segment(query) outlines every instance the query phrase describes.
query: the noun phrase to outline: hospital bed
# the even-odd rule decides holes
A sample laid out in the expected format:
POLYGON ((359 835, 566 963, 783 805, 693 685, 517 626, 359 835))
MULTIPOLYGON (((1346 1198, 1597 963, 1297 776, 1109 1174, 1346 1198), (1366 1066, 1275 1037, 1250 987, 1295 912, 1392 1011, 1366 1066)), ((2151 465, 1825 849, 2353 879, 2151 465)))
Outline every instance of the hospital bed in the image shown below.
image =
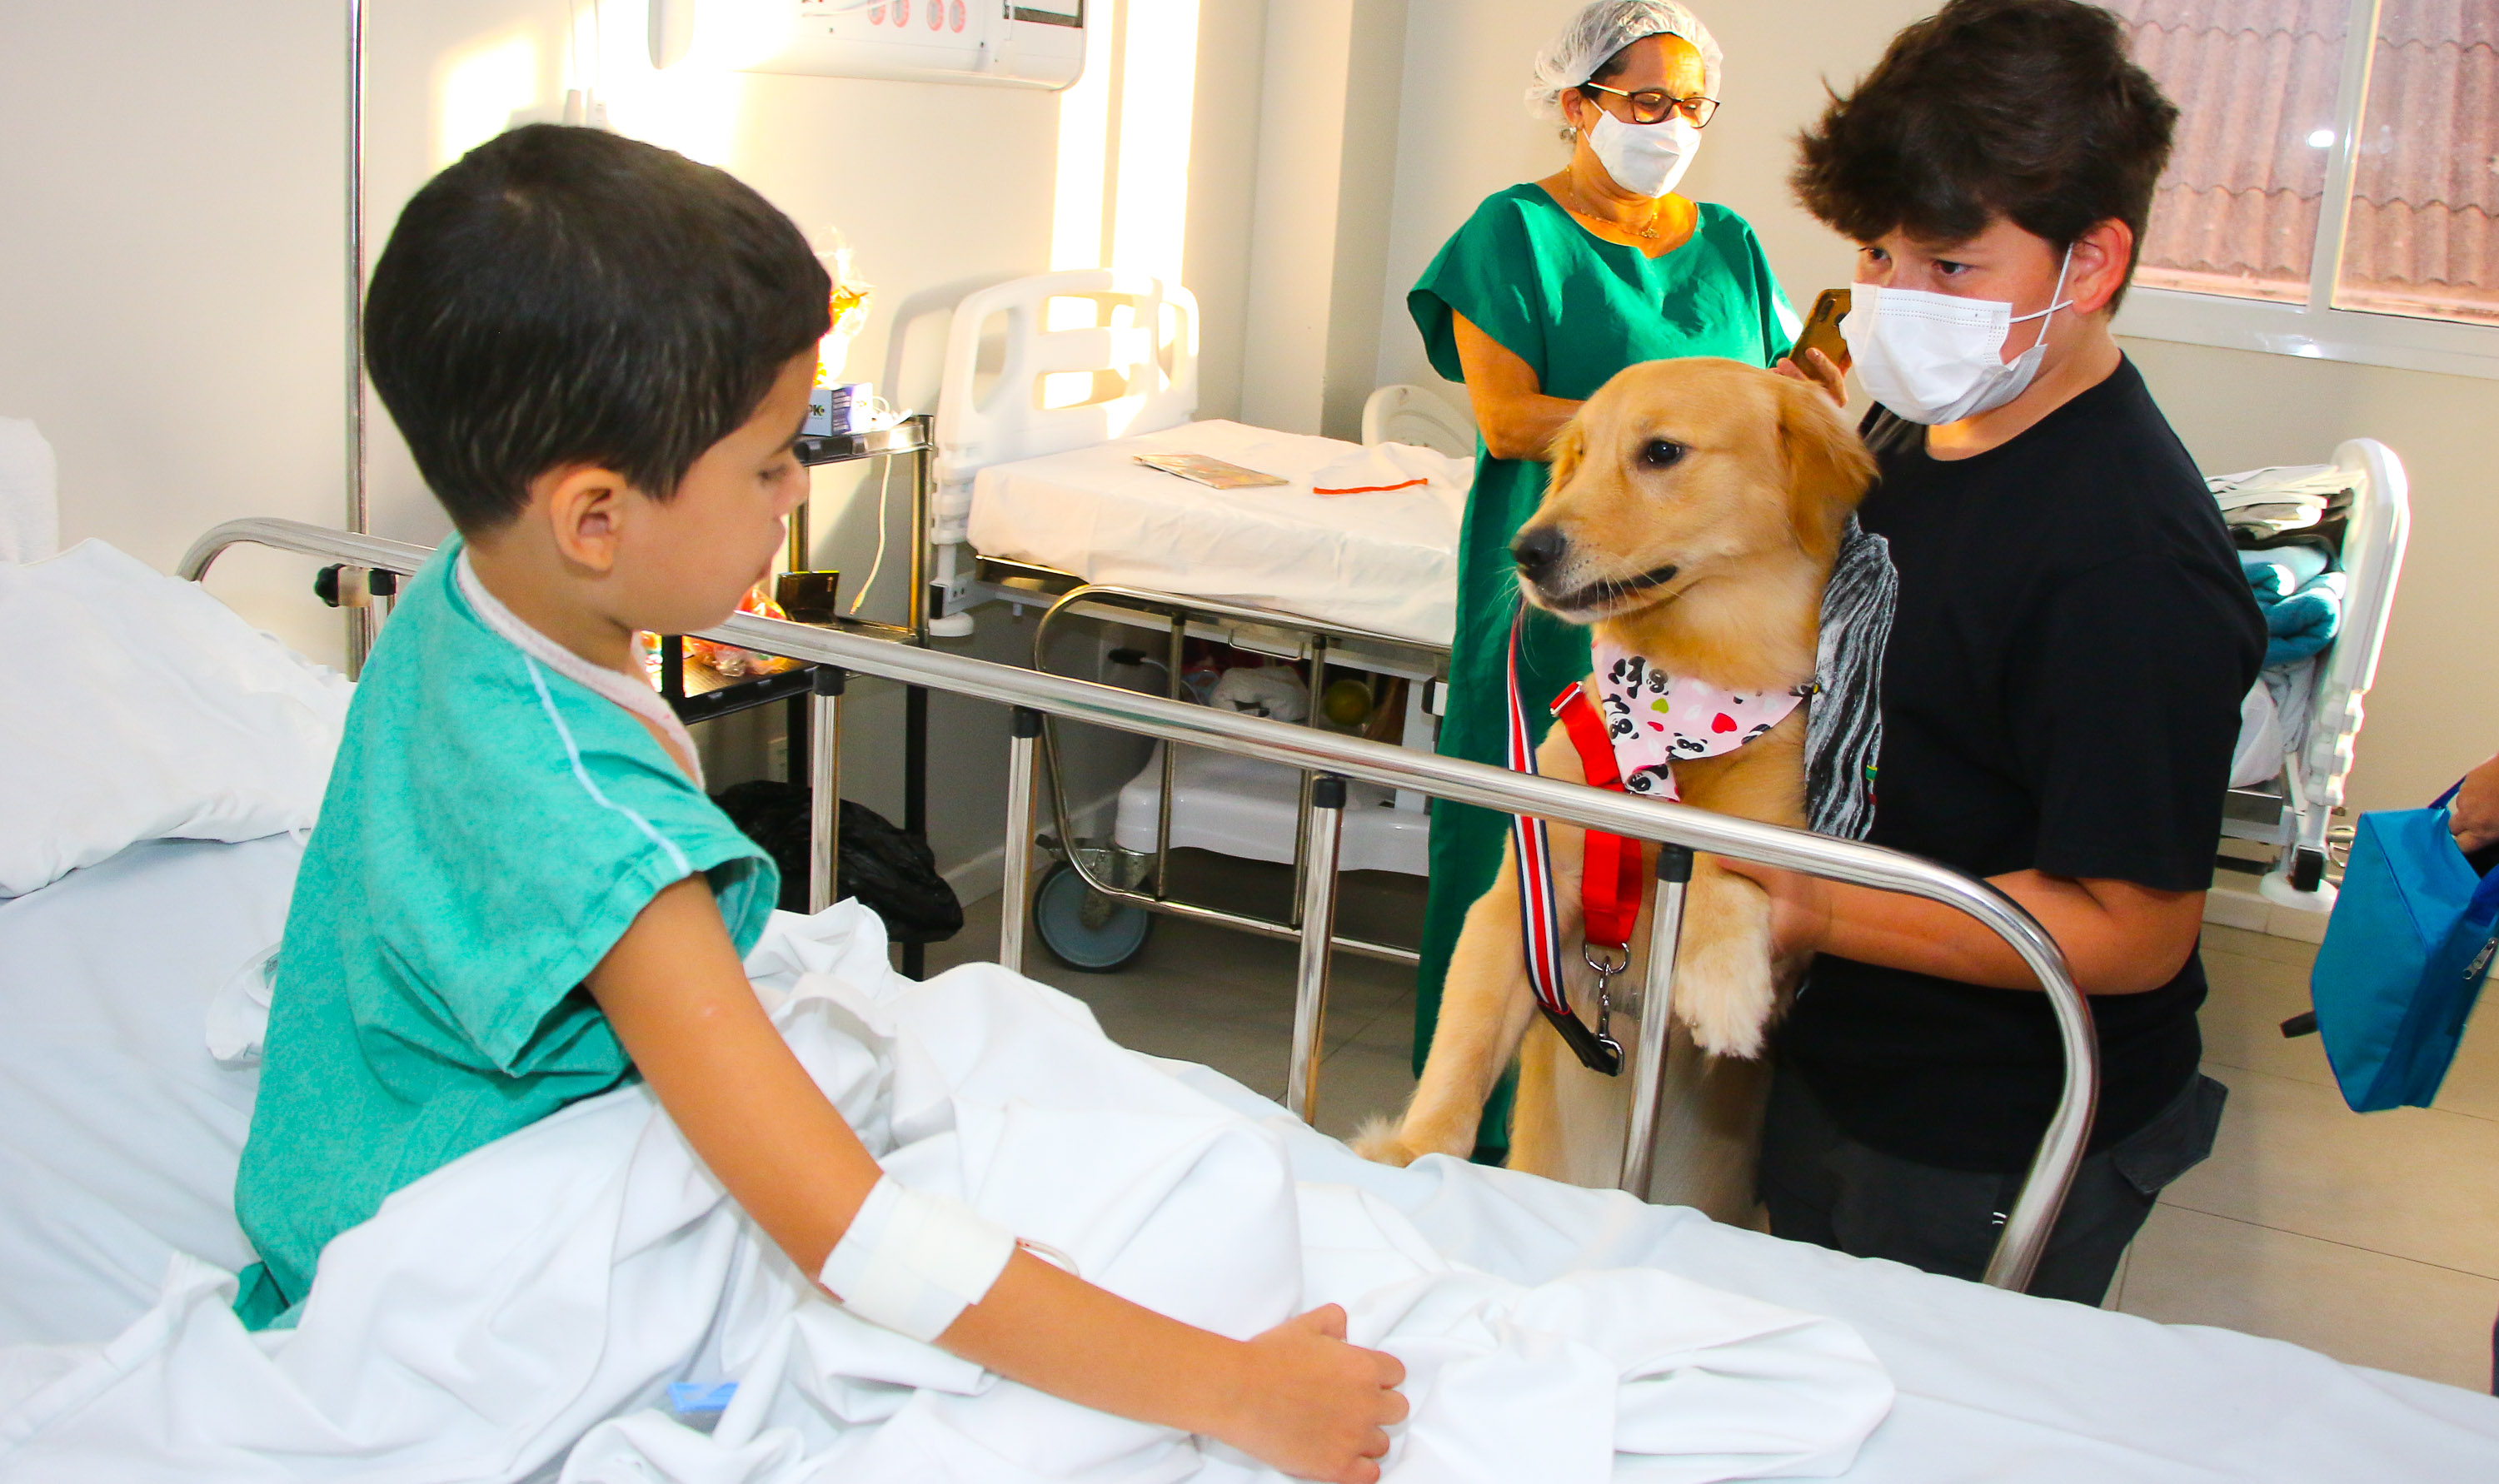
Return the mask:
MULTIPOLYGON (((1282 1131, 1299 1179, 1355 1186, 1397 1210, 1455 1260, 1525 1283, 1589 1268, 1654 1267, 1736 1293, 1846 1320, 1891 1371, 1899 1399, 1844 1476, 1857 1481, 2468 1478, 2499 1470, 2499 1401, 2336 1363, 2289 1345, 2204 1328, 2173 1327, 1844 1256, 1710 1223, 1695 1213, 1444 1160, 1402 1171, 1368 1164, 1210 1070, 1180 1068, 1189 1084, 1282 1131)), ((144 1313, 174 1252, 230 1268, 247 1255, 225 1200, 252 1095, 251 1071, 211 1059, 201 1027, 275 944, 300 847, 283 834, 236 843, 145 839, 0 906, 0 1006, 15 1033, 0 1040, 0 1082, 11 1104, 0 1123, 0 1256, 9 1276, 0 1340, 102 1342, 144 1313)), ((2018 912, 1964 879, 1887 852, 1684 810, 877 640, 740 617, 706 637, 1017 706, 1019 723, 1009 830, 1030 829, 1037 711, 1320 770, 1916 890, 1971 911, 2026 953, 2070 1013, 2081 1010, 2051 946, 2018 912)), ((248 538, 358 565, 406 572, 425 556, 419 548, 277 522, 250 522, 216 532, 185 565, 194 576, 225 543, 248 538)), ((0 1477, 11 1473, 10 1454, 63 1419, 27 1411, 18 1353, 0 1348, 0 1477)), ((2068 1123, 2009 1225, 2008 1242, 2040 1235, 2038 1198, 2077 1151, 2079 1125, 2068 1123)), ((1325 944, 1333 830, 1315 838, 1307 944, 1325 944)), ((96 734, 79 756, 85 765, 112 770, 127 739, 96 734)), ((1003 919, 1001 960, 1021 956, 1021 922, 1003 919)), ((2088 1106, 2089 1042, 2078 1071, 2088 1106)))
POLYGON ((2258 885, 2264 902, 2321 915, 2332 910, 2336 887, 2327 875, 2334 817, 2342 805, 2397 587, 2409 532, 2408 479, 2398 455, 2376 439, 2346 440, 2335 451, 2330 469, 2350 495, 2334 564, 2348 576, 2340 629, 2324 652, 2292 670, 2288 694, 2295 707, 2274 723, 2280 738, 2279 767, 2272 775, 2230 790, 2223 824, 2224 836, 2271 846, 2275 858, 2258 885))
MULTIPOLYGON (((1014 280, 968 295, 953 315, 936 423, 938 486, 928 528, 931 632, 963 634, 988 603, 1041 610, 1032 635, 1036 668, 1068 622, 1108 624, 1122 635, 1115 656, 1132 685, 1182 697, 1185 646, 1194 638, 1307 668, 1308 724, 1322 726, 1320 698, 1333 676, 1369 676, 1406 746, 1428 753, 1453 620, 1456 535, 1472 459, 1453 460, 1430 488, 1329 499, 1308 493, 1309 475, 1357 447, 1338 440, 1198 419, 1197 307, 1186 290, 1144 274, 1087 269, 1014 280), (1136 464, 1139 454, 1201 454, 1293 480, 1303 488, 1209 489, 1136 464)), ((1055 865, 1040 886, 1034 911, 1045 945, 1065 963, 1098 972, 1119 967, 1142 949, 1153 914, 1176 915, 1276 938, 1298 933, 1298 910, 1277 919, 1185 899, 1171 888, 1171 852, 1185 848, 1294 866, 1293 902, 1307 875, 1309 777, 1267 762, 1160 746, 1111 801, 1107 829, 1087 819, 1088 800, 1070 798, 1058 726, 1046 723, 1042 742, 1055 865)), ((1344 818, 1341 868, 1425 875, 1428 823, 1420 793, 1354 783, 1344 818)), ((1451 415, 1402 398, 1376 398, 1366 416, 1367 444, 1413 426, 1452 442, 1451 415)), ((1339 949, 1412 963, 1411 948, 1340 934, 1339 949)))
MULTIPOLYGON (((1891 1371, 1899 1399, 1844 1476, 1855 1481, 2486 1478, 2499 1468, 2499 1403, 2450 1388, 2338 1364, 2287 1344, 2197 1327, 2174 1327, 1842 1256, 1604 1193, 1438 1159, 1406 1171, 1370 1165, 1210 1070, 1180 1068, 1189 1084, 1282 1131, 1301 1180, 1355 1186, 1399 1211, 1457 1261, 1526 1283, 1585 1268, 1657 1267, 1731 1292, 1845 1319, 1891 1371)), ((10 1116, 0 1119, 0 1255, 9 1276, 0 1339, 101 1342, 145 1312, 169 1257, 183 1251, 229 1269, 247 1255, 225 1201, 253 1089, 250 1070, 211 1059, 200 1028, 275 942, 300 847, 281 834, 243 842, 144 840, 0 906, 0 1010, 16 1029, 0 1046, 10 1116)), ((1921 890, 1963 905, 1997 928, 2070 994, 2052 949, 1998 900, 1948 873, 1878 851, 1539 780, 871 639, 741 618, 709 636, 834 667, 969 694, 1035 711, 1431 791, 1921 890)), ((406 571, 424 554, 395 543, 260 521, 249 535, 328 560, 406 571)), ((62 1419, 14 1409, 25 1387, 0 1349, 0 1462, 62 1419)), ((1035 726, 1021 724, 1010 827, 1030 824, 1035 726)), ((111 769, 123 738, 94 735, 81 758, 111 769)), ((1001 958, 1019 955, 1020 923, 1002 923, 1001 958)))

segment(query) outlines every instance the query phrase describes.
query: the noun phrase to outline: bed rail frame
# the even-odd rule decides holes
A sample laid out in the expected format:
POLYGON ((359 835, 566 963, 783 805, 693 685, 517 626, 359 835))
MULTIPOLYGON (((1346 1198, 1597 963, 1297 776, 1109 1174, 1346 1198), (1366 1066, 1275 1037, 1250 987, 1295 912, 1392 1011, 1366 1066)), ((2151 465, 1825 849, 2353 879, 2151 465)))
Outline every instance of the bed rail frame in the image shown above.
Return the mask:
MULTIPOLYGON (((1482 807, 1658 842, 1660 885, 1635 1044, 1626 1057, 1635 1084, 1620 1186, 1645 1199, 1670 1016, 1675 945, 1691 854, 1695 849, 1942 903, 1972 917, 2008 944, 2042 984, 2057 1020, 2065 1062, 2064 1087, 1984 1274, 1989 1285, 2025 1289, 2044 1250, 2086 1144, 2095 1105, 2098 1067, 2091 1014, 2053 940, 2024 909, 1990 886, 1947 867, 1903 853, 1488 766, 894 642, 741 614, 701 636, 819 665, 814 696, 815 900, 822 901, 830 877, 841 678, 854 671, 1012 706, 1005 883, 998 962, 1021 969, 1035 820, 1035 749, 1045 715, 1292 766, 1315 775, 1307 825, 1311 849, 1302 884, 1301 951, 1286 1105, 1307 1121, 1314 1111, 1334 919, 1336 845, 1347 779, 1365 780, 1482 807)), ((180 561, 178 576, 198 581, 226 548, 250 543, 367 568, 412 574, 432 553, 425 547, 271 517, 223 523, 197 540, 180 561)))

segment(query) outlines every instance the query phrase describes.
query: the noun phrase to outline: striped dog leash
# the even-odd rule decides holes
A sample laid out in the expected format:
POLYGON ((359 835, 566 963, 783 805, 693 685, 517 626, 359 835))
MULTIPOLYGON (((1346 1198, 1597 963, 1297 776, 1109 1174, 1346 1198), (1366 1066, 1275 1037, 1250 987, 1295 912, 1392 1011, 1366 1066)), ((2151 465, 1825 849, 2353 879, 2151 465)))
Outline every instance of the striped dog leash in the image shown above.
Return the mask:
MULTIPOLYGON (((1586 831, 1583 857, 1584 960, 1598 976, 1598 1024, 1592 1032, 1571 1008, 1562 958, 1548 826, 1542 818, 1512 816, 1524 959, 1539 1009, 1585 1067, 1608 1076, 1620 1074, 1623 1048, 1609 1033, 1610 1010, 1609 982, 1629 968, 1629 946, 1641 895, 1638 842, 1592 830, 1586 831)), ((1574 682, 1550 708, 1565 726, 1593 786, 1624 792, 1602 720, 1587 701, 1581 683, 1574 682)), ((1527 606, 1522 602, 1513 620, 1508 654, 1508 765, 1514 771, 1536 776, 1535 748, 1520 696, 1518 664, 1527 606)))

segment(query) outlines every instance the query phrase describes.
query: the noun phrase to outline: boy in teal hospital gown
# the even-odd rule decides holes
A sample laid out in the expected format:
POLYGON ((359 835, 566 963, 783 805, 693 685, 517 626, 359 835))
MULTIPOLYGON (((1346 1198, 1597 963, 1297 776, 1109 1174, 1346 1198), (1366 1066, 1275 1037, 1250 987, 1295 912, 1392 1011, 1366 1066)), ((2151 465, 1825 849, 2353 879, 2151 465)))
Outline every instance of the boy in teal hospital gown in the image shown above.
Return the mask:
POLYGON ((641 673, 635 634, 713 628, 768 570, 807 477, 793 454, 828 319, 828 279, 788 219, 726 173, 600 131, 534 125, 484 145, 417 192, 376 266, 367 307, 368 356, 376 389, 458 531, 407 588, 367 665, 299 880, 277 963, 260 1093, 237 1185, 237 1214, 264 1262, 246 1273, 237 1310, 255 1328, 318 1314, 322 1249, 408 1183, 568 1104, 637 1075, 760 1232, 852 1312, 1050 1393, 1104 1411, 1217 1438, 1304 1477, 1368 1482, 1405 1407, 1398 1361, 1345 1342, 1345 1313, 1329 1305, 1245 1341, 1204 1332, 1130 1304, 1039 1259, 967 1206, 890 1179, 775 1032, 740 966, 777 895, 774 867, 704 796, 694 748, 641 673))

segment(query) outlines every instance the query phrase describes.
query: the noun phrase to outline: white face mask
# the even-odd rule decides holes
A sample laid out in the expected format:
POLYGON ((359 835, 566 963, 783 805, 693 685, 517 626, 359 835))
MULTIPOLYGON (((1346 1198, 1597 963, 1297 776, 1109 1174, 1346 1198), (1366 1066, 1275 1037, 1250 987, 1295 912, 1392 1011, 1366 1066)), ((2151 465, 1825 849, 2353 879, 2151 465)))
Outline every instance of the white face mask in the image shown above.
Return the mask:
POLYGON ((2048 308, 2017 317, 2008 303, 1860 283, 1854 286, 1852 308, 1840 324, 1856 371, 1869 396, 1904 420, 1927 425, 1950 423, 1998 407, 2020 396, 2033 380, 2045 357, 2045 317, 2071 305, 2061 296, 2070 257, 2069 247, 2048 308), (2043 320, 2034 343, 2009 364, 2000 358, 2011 325, 2033 319, 2043 320))
POLYGON ((1638 195, 1656 199, 1670 193, 1680 180, 1698 148, 1701 131, 1678 113, 1655 124, 1626 124, 1610 113, 1600 108, 1598 120, 1585 135, 1592 150, 1618 187, 1638 195))

